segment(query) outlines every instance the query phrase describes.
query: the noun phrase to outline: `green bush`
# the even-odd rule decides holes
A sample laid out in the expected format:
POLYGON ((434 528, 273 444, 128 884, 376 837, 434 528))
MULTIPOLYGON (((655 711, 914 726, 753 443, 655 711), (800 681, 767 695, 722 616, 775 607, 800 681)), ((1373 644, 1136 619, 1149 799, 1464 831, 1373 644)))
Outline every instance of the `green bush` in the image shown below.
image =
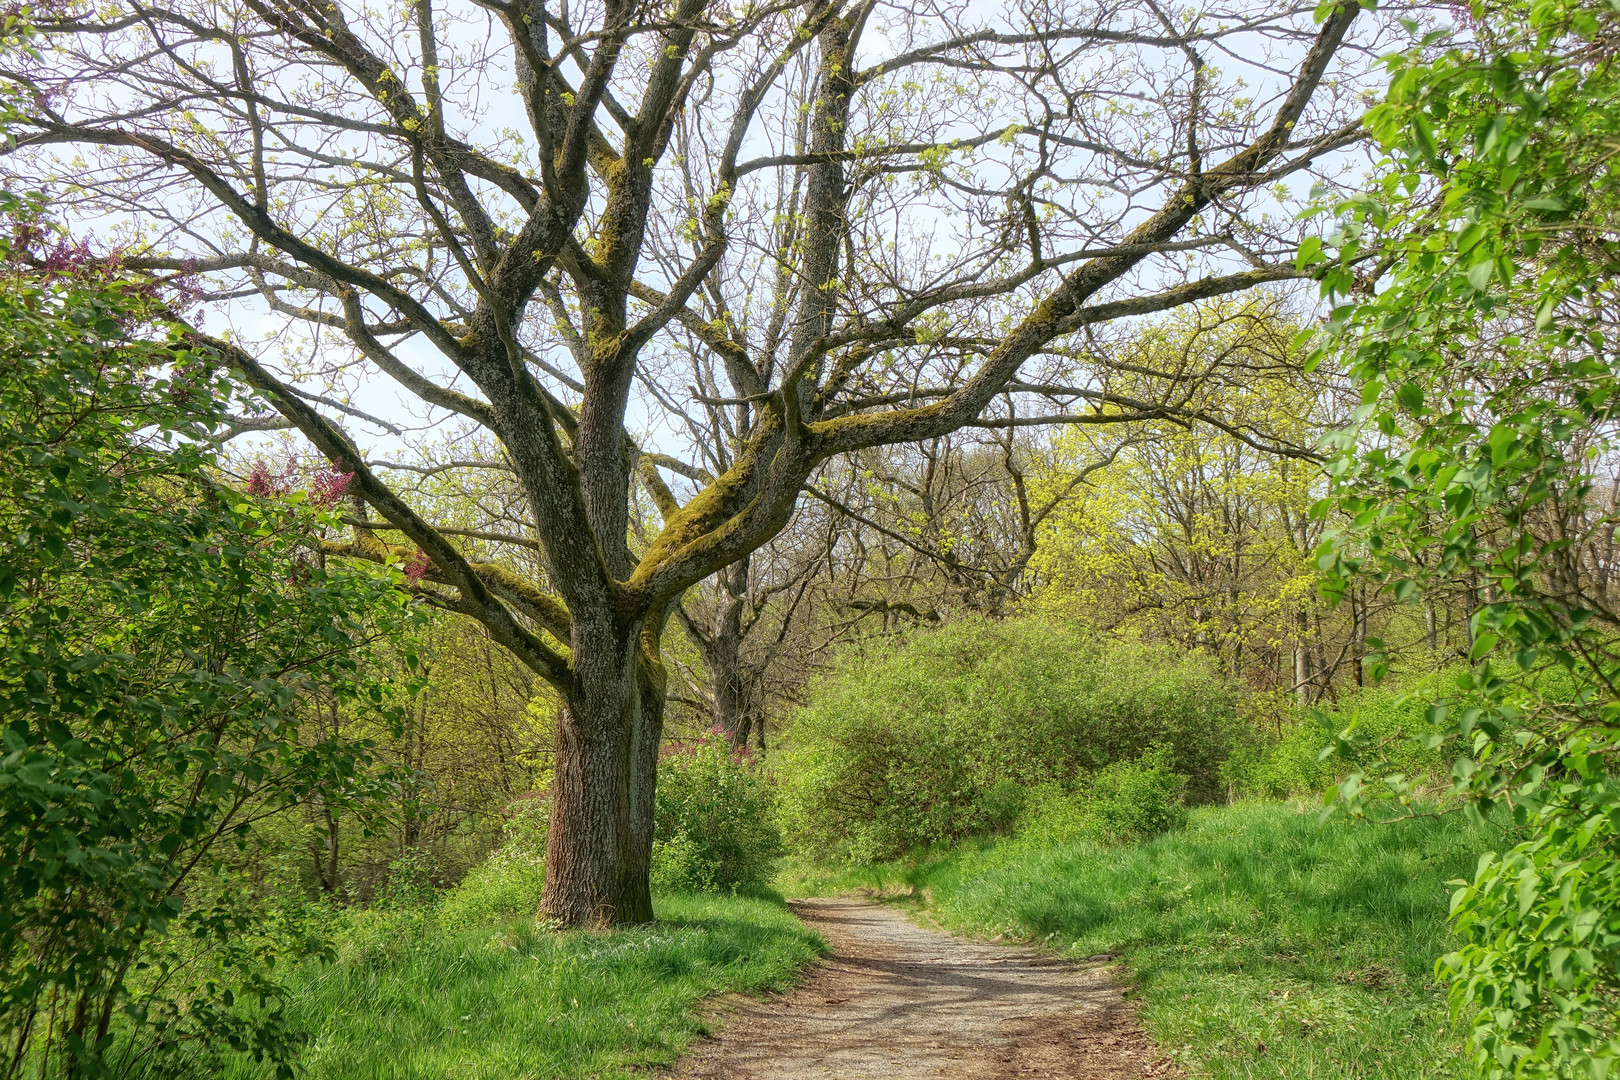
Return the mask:
POLYGON ((670 745, 661 757, 655 808, 656 825, 652 871, 653 890, 660 892, 701 891, 731 892, 760 888, 769 880, 782 853, 782 836, 774 818, 774 791, 746 751, 734 751, 723 737, 715 732, 690 743, 670 745))
POLYGON ((1082 796, 1058 784, 1048 783, 1027 789, 1024 810, 1018 822, 1016 837, 1023 845, 1036 847, 1079 843, 1091 839, 1095 834, 1094 823, 1082 796))
POLYGON ((1015 837, 1020 847, 1038 847, 1084 843, 1136 843, 1185 826, 1188 814, 1185 801, 1186 777, 1173 770, 1168 753, 1161 749, 1106 766, 1073 790, 1058 784, 1043 784, 1024 791, 1023 811, 1016 822, 1015 837))
POLYGON ((404 851, 389 862, 386 877, 376 890, 373 906, 384 909, 414 909, 434 906, 442 897, 433 880, 435 865, 431 856, 425 849, 413 848, 404 851))
POLYGON ((1234 688, 1201 657, 1105 638, 1063 622, 1032 618, 1000 621, 962 621, 867 654, 846 656, 791 726, 773 763, 780 778, 784 826, 794 850, 837 861, 864 861, 897 855, 914 847, 1004 830, 1020 815, 1028 790, 1049 783, 1072 789, 1091 773, 1161 745, 1172 770, 1186 778, 1186 798, 1191 803, 1212 802, 1225 793, 1220 768, 1237 735, 1234 688))
POLYGON ((112 1077, 132 1059, 172 1077, 235 1046, 284 1065, 298 1043, 279 1009, 252 1004, 277 999, 286 962, 311 950, 276 930, 276 900, 253 879, 275 848, 258 826, 316 804, 347 820, 375 822, 396 790, 374 746, 353 733, 399 724, 404 696, 380 671, 381 641, 409 655, 413 617, 392 576, 309 558, 339 521, 334 503, 350 475, 325 473, 320 490, 279 498, 226 488, 216 438, 222 424, 256 406, 187 328, 167 321, 180 296, 122 274, 118 260, 63 246, 43 260, 51 235, 38 202, 1 191, 0 282, 0 1072, 9 1077, 112 1077))
POLYGON ((979 818, 985 830, 998 833, 1010 830, 1019 820, 1028 802, 1028 789, 1009 778, 1004 778, 991 787, 981 798, 979 808, 979 818))
POLYGON ((1169 753, 1158 748, 1136 759, 1112 764, 1099 771, 1087 792, 1086 807, 1098 838, 1117 843, 1135 843, 1183 827, 1188 819, 1185 802, 1186 778, 1174 770, 1169 753))
POLYGON ((1424 745, 1421 739, 1434 733, 1434 726, 1425 716, 1433 685, 1445 678, 1442 674, 1404 687, 1369 687, 1345 696, 1332 706, 1298 711, 1283 724, 1281 736, 1258 750, 1240 767, 1228 771, 1232 786, 1246 796, 1269 798, 1319 794, 1353 770, 1377 761, 1388 762, 1389 770, 1410 777, 1442 777, 1457 749, 1424 745), (1337 751, 1324 756, 1324 750, 1346 731, 1351 737, 1339 743, 1337 751))

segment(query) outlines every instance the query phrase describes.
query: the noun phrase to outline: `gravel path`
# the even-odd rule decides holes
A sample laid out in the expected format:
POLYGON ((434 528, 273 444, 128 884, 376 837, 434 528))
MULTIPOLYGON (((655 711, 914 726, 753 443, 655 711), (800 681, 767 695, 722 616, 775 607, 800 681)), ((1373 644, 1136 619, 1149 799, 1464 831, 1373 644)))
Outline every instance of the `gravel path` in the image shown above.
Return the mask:
POLYGON ((1027 949, 966 941, 914 924, 891 907, 839 897, 792 902, 793 911, 830 942, 834 953, 793 992, 759 1001, 736 995, 718 1004, 719 1032, 665 1076, 673 1080, 941 1080, 1049 1077, 1058 1080, 1137 1080, 1178 1074, 1156 1052, 1136 1023, 1133 1009, 1105 961, 1076 966, 1027 949))

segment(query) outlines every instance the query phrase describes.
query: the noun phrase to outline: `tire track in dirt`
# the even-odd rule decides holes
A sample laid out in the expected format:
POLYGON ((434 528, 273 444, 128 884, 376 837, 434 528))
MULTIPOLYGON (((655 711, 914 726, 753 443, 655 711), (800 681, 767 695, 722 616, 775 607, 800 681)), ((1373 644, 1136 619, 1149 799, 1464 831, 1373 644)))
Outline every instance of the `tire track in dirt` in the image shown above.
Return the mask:
POLYGON ((831 898, 791 902, 793 910, 832 945, 832 955, 792 992, 759 1000, 734 995, 715 1006, 719 1032, 663 1076, 670 1080, 994 1080, 1031 1077, 1058 1080, 1142 1080, 1180 1075, 1178 1070, 1160 1056, 1139 1026, 1122 984, 1104 962, 1077 966, 1026 948, 967 941, 914 924, 893 908, 857 899, 831 898))

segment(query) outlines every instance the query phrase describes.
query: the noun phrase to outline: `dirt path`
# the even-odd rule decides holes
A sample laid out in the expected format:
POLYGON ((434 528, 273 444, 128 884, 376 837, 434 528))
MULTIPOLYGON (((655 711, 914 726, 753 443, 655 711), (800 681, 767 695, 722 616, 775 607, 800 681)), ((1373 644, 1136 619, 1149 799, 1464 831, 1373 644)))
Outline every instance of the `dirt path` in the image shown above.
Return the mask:
POLYGON ((1028 949, 965 941, 915 925, 891 907, 852 899, 818 899, 792 903, 796 913, 831 943, 834 954, 792 993, 758 1001, 739 996, 721 1003, 720 1031, 665 1076, 685 1080, 987 1080, 1036 1077, 1070 1080, 1135 1080, 1176 1075, 1137 1026, 1132 1008, 1105 961, 1075 967, 1028 949))

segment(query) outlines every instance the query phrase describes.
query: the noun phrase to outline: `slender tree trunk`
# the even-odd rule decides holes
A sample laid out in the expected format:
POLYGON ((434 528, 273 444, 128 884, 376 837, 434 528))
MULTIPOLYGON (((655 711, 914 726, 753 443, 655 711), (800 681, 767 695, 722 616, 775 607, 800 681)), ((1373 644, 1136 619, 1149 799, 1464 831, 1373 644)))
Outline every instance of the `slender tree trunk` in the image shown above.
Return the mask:
POLYGON ((1313 676, 1320 679, 1321 685, 1317 693, 1317 697, 1333 697, 1332 673, 1329 668, 1324 642, 1325 638, 1322 626, 1320 612, 1314 616, 1314 637, 1312 645, 1312 666, 1313 676))
POLYGON ((1294 650, 1294 681, 1296 698, 1301 705, 1308 704, 1312 698, 1310 684, 1313 677, 1309 637, 1309 614, 1302 610, 1296 613, 1296 630, 1297 638, 1294 650))
POLYGON ((747 747, 753 725, 752 700, 754 696, 750 673, 744 669, 742 614, 747 601, 746 565, 734 573, 730 587, 722 593, 714 632, 710 638, 704 659, 709 670, 715 722, 733 746, 747 747))
POLYGON ((1358 688, 1366 685, 1366 644, 1368 625, 1368 613, 1366 589, 1362 587, 1351 592, 1355 656, 1355 678, 1358 688))
POLYGON ((73 1019, 68 1031, 68 1050, 66 1074, 69 1080, 73 1080, 82 1075, 84 1062, 82 1054, 76 1047, 83 1047, 85 1043, 85 1032, 91 995, 95 992, 91 987, 81 988, 76 1004, 73 1019))
POLYGON ((740 748, 748 745, 754 727, 748 673, 744 671, 739 636, 725 633, 715 636, 711 658, 706 658, 711 675, 715 722, 732 745, 740 748))
POLYGON ((570 925, 604 927, 617 924, 650 922, 653 918, 649 882, 657 760, 665 701, 665 687, 656 652, 639 647, 640 627, 581 626, 578 619, 575 629, 575 686, 564 698, 559 723, 541 915, 570 925))
POLYGON ((745 557, 719 575, 715 612, 708 625, 697 625, 688 617, 682 618, 690 639, 701 655, 708 682, 707 693, 711 721, 734 747, 747 747, 756 730, 757 672, 748 670, 743 651, 745 632, 743 615, 748 606, 750 558, 745 557))
POLYGON ((323 800, 323 811, 327 828, 327 852, 326 887, 328 891, 335 891, 338 883, 340 846, 339 823, 329 804, 323 800))
POLYGON ((1466 648, 1460 650, 1462 656, 1470 656, 1475 640, 1475 631, 1472 620, 1478 606, 1480 590, 1477 573, 1471 571, 1468 580, 1469 584, 1466 593, 1465 623, 1466 639, 1466 648))

